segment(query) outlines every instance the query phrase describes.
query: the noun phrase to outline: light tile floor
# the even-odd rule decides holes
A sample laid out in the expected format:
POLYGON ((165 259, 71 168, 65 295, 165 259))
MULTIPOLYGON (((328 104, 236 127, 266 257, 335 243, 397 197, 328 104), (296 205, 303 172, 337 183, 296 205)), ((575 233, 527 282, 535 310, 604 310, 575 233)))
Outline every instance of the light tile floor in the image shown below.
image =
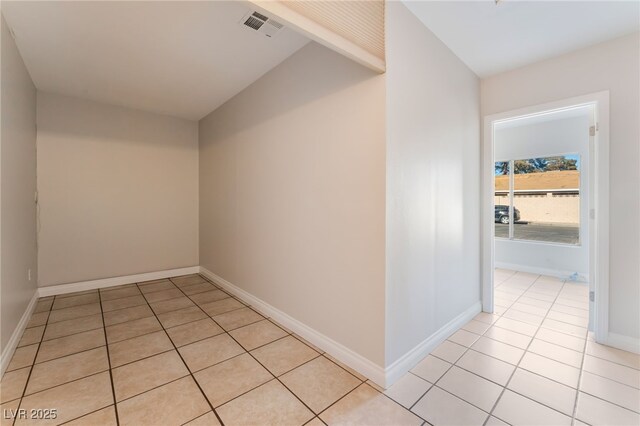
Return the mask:
POLYGON ((15 424, 136 425, 292 425, 351 424, 374 425, 462 425, 547 424, 638 425, 640 421, 640 356, 596 344, 587 336, 587 287, 535 275, 496 270, 496 314, 480 314, 443 343, 386 392, 291 332, 250 308, 198 275, 193 275, 40 299, 14 356, 0 384, 1 425, 14 424, 10 416, 18 410, 57 410, 55 419, 36 420, 18 417, 15 424))

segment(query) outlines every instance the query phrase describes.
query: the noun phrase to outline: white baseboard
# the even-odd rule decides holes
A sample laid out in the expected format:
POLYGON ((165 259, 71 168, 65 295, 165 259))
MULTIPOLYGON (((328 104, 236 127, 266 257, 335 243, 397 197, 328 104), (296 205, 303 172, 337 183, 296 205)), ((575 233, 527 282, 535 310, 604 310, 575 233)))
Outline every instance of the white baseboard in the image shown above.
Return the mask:
POLYGON ((385 372, 384 368, 319 332, 242 289, 218 276, 205 268, 201 266, 200 273, 240 299, 264 315, 273 319, 277 322, 300 336, 337 359, 360 373, 379 385, 385 387, 385 372))
POLYGON ((477 301, 470 307, 453 319, 386 368, 386 387, 389 387, 419 363, 425 356, 431 352, 441 343, 481 312, 482 308, 481 302, 477 301))
MULTIPOLYGON (((494 267, 499 268, 524 272, 555 277, 565 280, 570 280, 574 272, 570 271, 550 269, 526 265, 514 264, 496 261, 494 267)), ((579 274, 575 281, 581 283, 588 283, 589 279, 588 274, 579 274)))
POLYGON ((615 333, 609 332, 606 337, 606 341, 602 343, 608 346, 634 353, 640 354, 640 339, 622 335, 615 333))
POLYGON ((74 283, 40 287, 38 291, 38 296, 43 297, 70 293, 108 287, 166 278, 175 276, 199 273, 201 267, 197 266, 167 270, 123 276, 79 282, 74 283))
POLYGON ((3 375, 14 353, 34 310, 38 300, 38 291, 36 290, 22 316, 0 356, 0 378, 3 375))

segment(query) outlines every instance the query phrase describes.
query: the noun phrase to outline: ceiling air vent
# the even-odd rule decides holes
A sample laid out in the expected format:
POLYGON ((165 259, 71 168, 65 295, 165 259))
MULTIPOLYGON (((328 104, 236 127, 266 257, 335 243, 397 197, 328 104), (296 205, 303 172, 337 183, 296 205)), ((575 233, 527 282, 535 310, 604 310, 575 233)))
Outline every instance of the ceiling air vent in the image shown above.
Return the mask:
POLYGON ((279 33, 284 27, 282 24, 258 12, 255 11, 247 13, 240 22, 244 26, 267 37, 273 37, 279 33))

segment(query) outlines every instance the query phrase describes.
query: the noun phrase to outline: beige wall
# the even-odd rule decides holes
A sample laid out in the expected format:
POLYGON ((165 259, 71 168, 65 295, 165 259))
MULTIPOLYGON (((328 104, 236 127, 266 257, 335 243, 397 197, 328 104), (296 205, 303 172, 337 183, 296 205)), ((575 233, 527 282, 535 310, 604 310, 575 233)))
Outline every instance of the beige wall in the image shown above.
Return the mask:
MULTIPOLYGON (((551 193, 544 193, 533 195, 514 195, 514 205, 520 212, 521 221, 541 223, 552 223, 576 225, 580 223, 580 199, 579 195, 555 195, 551 193)), ((500 195, 494 197, 494 205, 509 205, 509 199, 508 195, 500 195)))
POLYGON ((1 115, 0 150, 1 154, 0 169, 0 206, 0 244, 1 249, 0 298, 0 351, 4 352, 7 343, 36 291, 37 284, 36 221, 36 206, 34 200, 36 185, 36 90, 24 65, 3 16, 1 22, 1 115), (28 280, 28 269, 31 269, 31 281, 28 280))
POLYGON ((200 122, 200 257, 202 266, 381 366, 384 362, 385 116, 384 101, 384 78, 317 44, 310 43, 200 122))
POLYGON ((640 272, 637 265, 640 254, 640 195, 637 188, 640 177, 640 123, 640 34, 637 33, 593 46, 565 55, 484 79, 481 84, 482 116, 606 90, 610 91, 610 270, 610 324, 610 331, 636 339, 640 337, 640 272))
POLYGON ((38 186, 40 205, 39 256, 39 286, 45 286, 198 265, 198 128, 195 122, 46 93, 38 92, 38 186))
POLYGON ((430 337, 453 319, 480 302, 479 247, 479 81, 473 72, 462 62, 400 2, 387 2, 386 17, 387 81, 387 172, 386 265, 386 366, 390 365, 430 337))

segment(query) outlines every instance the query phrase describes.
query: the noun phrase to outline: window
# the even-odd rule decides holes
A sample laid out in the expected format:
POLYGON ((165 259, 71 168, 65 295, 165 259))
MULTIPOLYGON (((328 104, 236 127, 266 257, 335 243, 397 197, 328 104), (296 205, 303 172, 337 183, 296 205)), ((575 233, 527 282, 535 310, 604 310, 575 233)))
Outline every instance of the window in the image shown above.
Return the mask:
POLYGON ((539 241, 575 245, 579 244, 580 210, 580 158, 577 154, 545 157, 495 162, 495 237, 517 240, 539 241))

